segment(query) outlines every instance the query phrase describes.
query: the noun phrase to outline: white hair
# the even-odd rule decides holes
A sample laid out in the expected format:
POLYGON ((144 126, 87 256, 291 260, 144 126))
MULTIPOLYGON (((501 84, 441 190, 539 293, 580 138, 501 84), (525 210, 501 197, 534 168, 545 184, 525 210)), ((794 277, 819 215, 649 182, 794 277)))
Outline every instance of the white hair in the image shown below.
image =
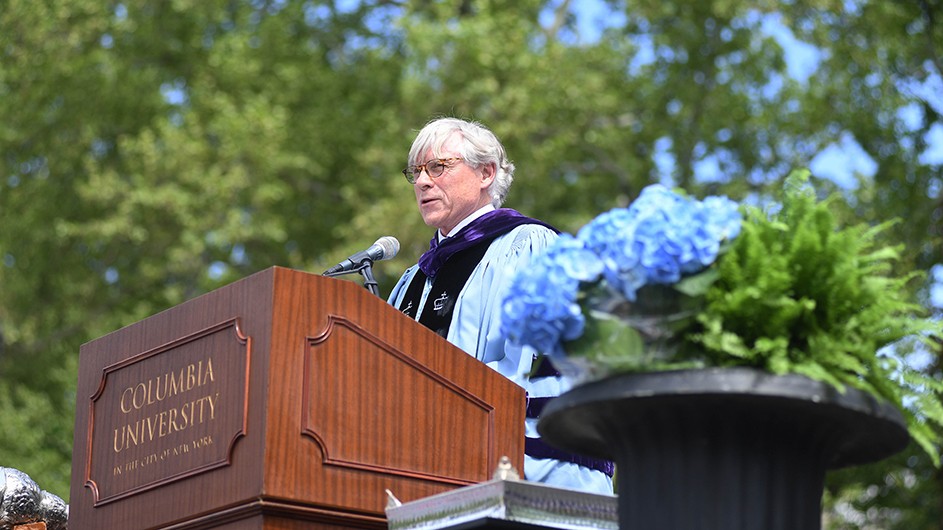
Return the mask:
POLYGON ((408 156, 408 165, 418 165, 427 161, 418 159, 430 150, 437 157, 443 157, 442 147, 454 132, 459 132, 462 139, 459 152, 465 163, 476 169, 493 163, 495 167, 495 177, 488 191, 495 209, 503 204, 513 179, 515 166, 507 157, 503 146, 491 130, 478 122, 461 120, 456 118, 438 118, 429 122, 420 130, 411 147, 408 156))

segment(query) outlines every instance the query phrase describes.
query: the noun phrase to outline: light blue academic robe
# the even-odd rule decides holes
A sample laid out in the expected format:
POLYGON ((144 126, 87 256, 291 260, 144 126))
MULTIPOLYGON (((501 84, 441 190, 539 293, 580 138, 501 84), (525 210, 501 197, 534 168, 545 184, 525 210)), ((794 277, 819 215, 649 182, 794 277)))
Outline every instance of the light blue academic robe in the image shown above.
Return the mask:
MULTIPOLYGON (((531 348, 512 345, 503 338, 500 330, 501 304, 516 271, 526 266, 531 256, 549 246, 557 236, 553 231, 540 225, 527 224, 516 227, 510 232, 494 240, 471 275, 462 291, 454 309, 447 340, 472 355, 525 389, 529 397, 553 397, 569 389, 571 385, 562 377, 546 377, 530 381, 527 376, 531 369, 534 353, 531 348)), ((572 463, 549 459, 536 459, 525 455, 525 477, 529 480, 554 486, 598 493, 612 494, 612 481, 605 473, 572 463)), ((391 304, 398 308, 410 282, 418 269, 417 265, 407 269, 394 288, 389 298, 391 304)), ((539 438, 536 419, 527 418, 525 424, 525 437, 539 438)), ((431 280, 427 279, 417 314, 417 321, 431 289, 431 280)))

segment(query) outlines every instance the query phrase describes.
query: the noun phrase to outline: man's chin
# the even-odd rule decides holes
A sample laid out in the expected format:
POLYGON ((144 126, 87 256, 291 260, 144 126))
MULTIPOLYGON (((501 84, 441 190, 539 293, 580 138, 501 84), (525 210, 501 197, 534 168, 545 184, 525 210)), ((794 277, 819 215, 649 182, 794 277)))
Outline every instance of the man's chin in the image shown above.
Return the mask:
POLYGON ((439 227, 444 217, 436 212, 421 212, 425 224, 431 227, 439 227))

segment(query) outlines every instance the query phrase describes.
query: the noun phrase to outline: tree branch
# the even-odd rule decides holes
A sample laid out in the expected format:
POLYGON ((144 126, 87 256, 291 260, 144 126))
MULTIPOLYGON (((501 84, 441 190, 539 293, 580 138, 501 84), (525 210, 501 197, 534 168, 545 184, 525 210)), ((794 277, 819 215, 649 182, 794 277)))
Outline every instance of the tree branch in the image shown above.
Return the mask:
POLYGON ((554 18, 553 23, 544 31, 549 40, 555 40, 558 33, 565 23, 568 15, 569 15, 569 8, 570 0, 564 0, 554 11, 554 18))

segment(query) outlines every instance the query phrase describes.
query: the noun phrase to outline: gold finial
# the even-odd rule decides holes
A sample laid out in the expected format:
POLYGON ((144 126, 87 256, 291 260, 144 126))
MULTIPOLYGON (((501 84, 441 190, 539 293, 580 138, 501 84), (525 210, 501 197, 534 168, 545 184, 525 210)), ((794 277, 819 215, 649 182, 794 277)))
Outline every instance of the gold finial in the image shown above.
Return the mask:
POLYGON ((499 460, 498 464, 492 477, 497 480, 520 480, 520 475, 517 470, 516 470, 507 456, 502 456, 499 460))

